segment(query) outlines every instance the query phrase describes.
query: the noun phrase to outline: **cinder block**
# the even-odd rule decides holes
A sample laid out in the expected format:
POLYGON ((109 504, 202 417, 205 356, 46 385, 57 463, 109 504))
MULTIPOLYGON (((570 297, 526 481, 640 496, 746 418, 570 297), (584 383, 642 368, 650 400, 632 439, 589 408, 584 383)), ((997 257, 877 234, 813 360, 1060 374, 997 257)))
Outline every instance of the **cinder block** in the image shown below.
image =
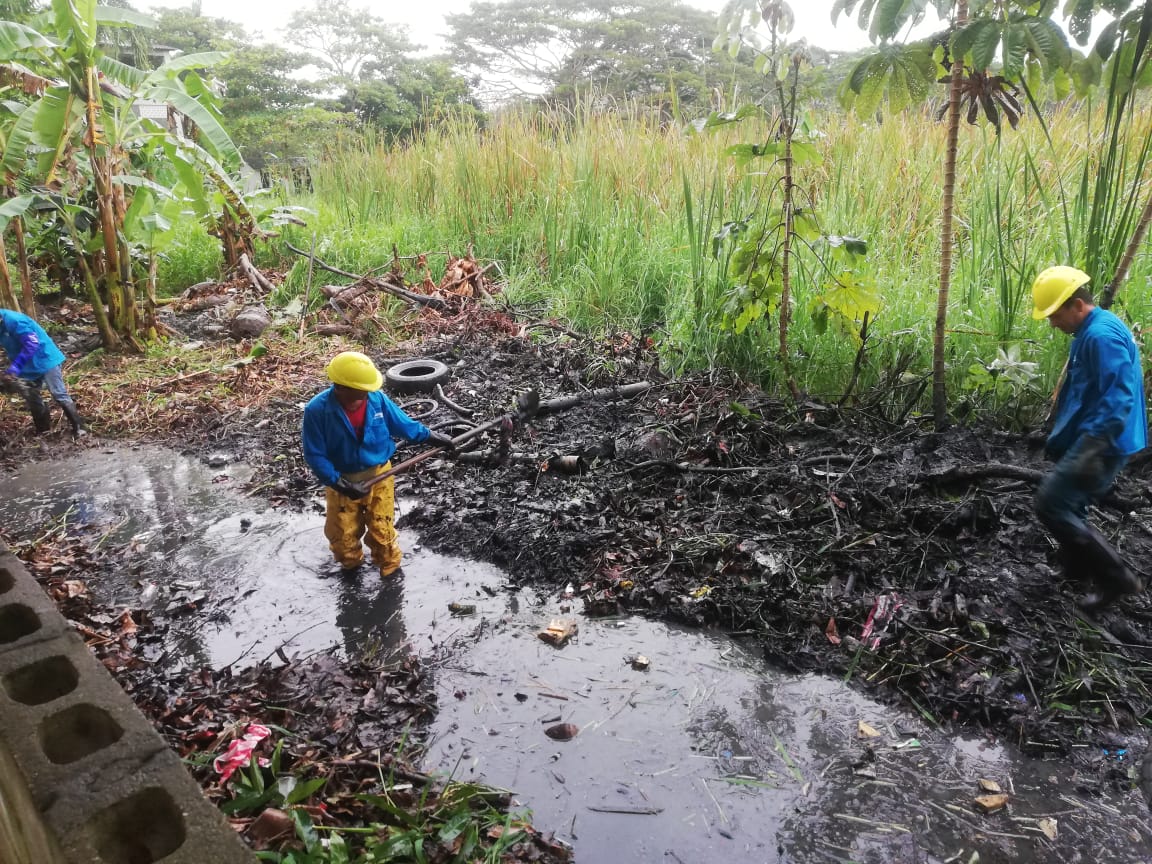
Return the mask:
POLYGON ((43 813, 52 833, 61 839, 69 864, 148 864, 158 861, 168 864, 252 864, 254 857, 216 809, 203 798, 201 791, 172 751, 164 749, 139 766, 133 774, 109 785, 66 791, 43 813))
POLYGON ((40 808, 58 796, 62 787, 79 788, 114 781, 168 746, 77 636, 70 634, 50 641, 38 643, 0 655, 0 717, 12 752, 33 793, 33 799, 40 808), (57 698, 32 704, 15 700, 13 695, 20 695, 19 682, 28 680, 29 668, 49 661, 63 667, 70 664, 77 672, 75 687, 57 698))
POLYGON ((71 629, 67 622, 17 558, 9 553, 0 551, 0 634, 0 654, 58 637, 71 629))
POLYGON ((7 767, 0 788, 0 799, 27 801, 20 813, 37 814, 35 826, 22 819, 24 841, 55 844, 64 851, 36 864, 250 864, 255 858, 215 807, 209 804, 181 762, 102 665, 93 656, 19 562, 0 545, 0 751, 7 767), (35 835, 43 829, 50 840, 40 842, 35 835))

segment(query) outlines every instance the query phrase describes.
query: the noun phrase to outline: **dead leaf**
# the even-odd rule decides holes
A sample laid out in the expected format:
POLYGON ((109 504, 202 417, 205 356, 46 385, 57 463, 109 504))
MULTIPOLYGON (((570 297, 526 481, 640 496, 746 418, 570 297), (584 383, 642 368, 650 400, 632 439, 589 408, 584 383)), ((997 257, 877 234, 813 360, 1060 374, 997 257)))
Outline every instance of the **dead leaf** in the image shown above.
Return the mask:
POLYGON ((293 818, 283 811, 275 808, 268 808, 257 817, 248 828, 248 835, 253 847, 258 851, 266 849, 277 839, 286 835, 294 830, 293 818))
POLYGON ((545 730, 545 734, 549 737, 555 740, 564 741, 570 740, 576 736, 580 730, 576 725, 568 723, 562 723, 550 727, 545 730))
POLYGON ((1043 818, 1038 821, 1038 826, 1048 839, 1054 841, 1057 839, 1058 829, 1058 824, 1056 819, 1052 818, 1043 818))
POLYGON ((125 610, 118 620, 118 624, 121 636, 134 635, 137 630, 137 626, 129 610, 125 610))
POLYGON ((80 580, 66 580, 62 583, 66 593, 66 596, 70 599, 86 595, 88 590, 84 582, 80 580))
POLYGON ((842 640, 838 633, 837 625, 834 617, 830 617, 825 632, 830 643, 834 645, 840 645, 842 640))
POLYGON ((984 778, 980 778, 978 782, 981 790, 987 793, 1002 793, 1002 789, 998 783, 994 780, 984 778))
POLYGON ((869 724, 863 721, 858 721, 858 738, 874 738, 881 737, 882 733, 877 730, 869 724))
POLYGON ((975 806, 983 813, 990 814, 998 811, 1002 809, 1008 804, 1009 796, 1005 794, 992 794, 977 797, 974 801, 975 806))

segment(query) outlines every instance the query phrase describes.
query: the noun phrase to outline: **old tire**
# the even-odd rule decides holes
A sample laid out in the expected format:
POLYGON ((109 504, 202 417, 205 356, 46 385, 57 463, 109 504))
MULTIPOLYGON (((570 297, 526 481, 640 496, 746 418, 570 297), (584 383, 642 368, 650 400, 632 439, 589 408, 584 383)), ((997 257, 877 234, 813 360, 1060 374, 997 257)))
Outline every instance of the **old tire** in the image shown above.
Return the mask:
POLYGON ((450 370, 444 363, 430 359, 417 359, 398 363, 388 368, 385 373, 385 380, 389 389, 398 394, 432 393, 437 385, 446 382, 450 376, 450 370))

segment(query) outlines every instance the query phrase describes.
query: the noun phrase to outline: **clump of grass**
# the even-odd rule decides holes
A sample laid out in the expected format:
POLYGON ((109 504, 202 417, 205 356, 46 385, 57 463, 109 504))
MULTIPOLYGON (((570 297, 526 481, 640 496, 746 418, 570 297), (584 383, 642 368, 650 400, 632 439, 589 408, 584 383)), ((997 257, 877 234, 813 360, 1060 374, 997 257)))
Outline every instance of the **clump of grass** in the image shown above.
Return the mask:
MULTIPOLYGON (((552 313, 593 334, 627 328, 656 336, 670 365, 681 368, 723 364, 770 385, 776 376, 770 321, 737 336, 719 326, 727 289, 723 261, 712 258, 712 236, 722 223, 759 210, 776 175, 767 161, 739 170, 723 151, 733 143, 766 140, 767 126, 751 122, 701 136, 623 108, 610 112, 510 113, 483 131, 456 119, 401 148, 370 140, 343 144, 313 171, 314 194, 299 199, 318 213, 309 226, 285 231, 298 246, 307 246, 315 230, 319 256, 349 271, 362 272, 388 264, 394 246, 403 254, 465 250, 501 261, 513 301, 546 303, 552 313)), ((1094 153, 1088 134, 1091 111, 1065 106, 1047 118, 1052 142, 1034 119, 998 140, 978 126, 962 129, 956 212, 960 240, 948 347, 953 389, 959 387, 972 363, 994 359, 998 348, 1021 342, 1028 359, 1039 363, 1045 384, 1054 382, 1066 352, 1066 344, 1027 316, 1027 288, 1036 270, 1070 258, 1064 211, 1094 153)), ((870 248, 859 274, 878 285, 884 306, 870 324, 868 355, 858 385, 864 389, 885 380, 881 357, 907 351, 910 334, 927 333, 934 315, 943 134, 927 113, 909 112, 876 124, 833 112, 815 117, 824 164, 801 169, 797 178, 815 203, 826 232, 864 237, 870 248)), ((852 329, 818 330, 804 309, 827 277, 812 261, 796 274, 793 366, 803 389, 834 399, 847 385, 860 342, 852 329)), ((1131 318, 1148 313, 1150 262, 1145 255, 1132 271, 1123 299, 1131 318)), ((296 297, 304 287, 306 268, 298 261, 281 293, 296 297)), ((928 342, 916 337, 912 373, 928 368, 928 342)), ((1132 136, 1147 128, 1152 106, 1142 106, 1130 126, 1132 136)))
POLYGON ((219 276, 222 264, 222 255, 219 241, 209 235, 202 225, 190 219, 179 222, 173 229, 175 235, 171 243, 159 257, 158 270, 158 293, 162 296, 172 296, 199 282, 219 276))

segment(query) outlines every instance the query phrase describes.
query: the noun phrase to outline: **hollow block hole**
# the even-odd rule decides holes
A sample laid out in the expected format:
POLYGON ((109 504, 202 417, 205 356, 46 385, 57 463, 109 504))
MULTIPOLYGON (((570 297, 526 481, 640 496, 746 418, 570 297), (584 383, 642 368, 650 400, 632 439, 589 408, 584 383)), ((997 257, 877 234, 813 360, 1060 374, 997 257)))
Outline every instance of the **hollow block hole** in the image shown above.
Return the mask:
POLYGON ((21 604, 12 604, 0 608, 0 644, 4 644, 14 642, 39 630, 41 626, 40 620, 36 613, 29 607, 21 604))
POLYGON ((58 655, 41 660, 10 673, 4 677, 4 688, 10 698, 25 705, 40 705, 57 699, 73 691, 78 683, 78 673, 72 662, 66 657, 58 655))
POLYGON ((87 824, 100 857, 108 864, 152 864, 175 852, 185 842, 186 834, 183 816, 167 790, 158 787, 144 789, 96 814, 87 824))
POLYGON ((9 570, 3 567, 0 567, 0 594, 6 593, 11 590, 15 583, 15 578, 9 570))
POLYGON ((115 743, 123 736, 123 729, 105 710, 89 704, 78 704, 46 718, 40 723, 40 743, 43 751, 50 761, 56 764, 68 764, 115 743))

